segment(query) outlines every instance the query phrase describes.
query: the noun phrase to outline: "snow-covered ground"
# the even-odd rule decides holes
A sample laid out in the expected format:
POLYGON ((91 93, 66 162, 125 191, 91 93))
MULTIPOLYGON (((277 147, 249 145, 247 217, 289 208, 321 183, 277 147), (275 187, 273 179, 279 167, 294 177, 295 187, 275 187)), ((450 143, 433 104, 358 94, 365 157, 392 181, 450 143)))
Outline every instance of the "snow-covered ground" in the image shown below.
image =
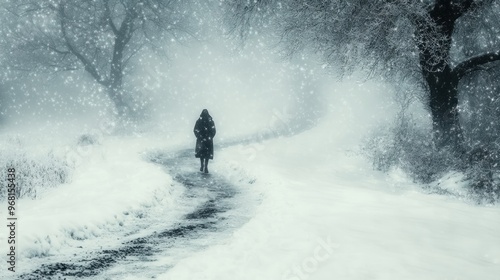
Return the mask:
MULTIPOLYGON (((239 202, 252 204, 256 208, 248 207, 246 223, 228 234, 210 236, 197 243, 183 243, 186 247, 175 247, 170 252, 160 251, 146 261, 142 260, 133 272, 117 264, 108 272, 94 276, 110 279, 198 279, 476 279, 498 279, 500 271, 500 209, 496 206, 479 206, 451 197, 427 194, 396 170, 387 175, 374 171, 366 160, 354 153, 364 134, 391 115, 390 103, 384 88, 366 84, 359 87, 337 86, 323 90, 330 94, 321 98, 325 113, 313 128, 291 136, 274 138, 260 142, 243 141, 239 144, 224 146, 218 150, 210 168, 213 176, 223 178, 253 199, 239 202)), ((83 153, 79 152, 80 158, 69 183, 41 192, 36 200, 22 199, 18 201, 18 268, 20 272, 29 272, 46 262, 62 262, 88 254, 93 251, 120 246, 124 240, 146 236, 174 225, 200 203, 185 201, 185 188, 174 181, 168 169, 148 161, 148 154, 175 152, 192 146, 187 142, 191 127, 177 138, 169 138, 164 135, 105 136, 83 153)), ((269 114, 260 121, 262 131, 271 132, 296 119, 293 111, 280 114, 269 114)), ((6 235, 0 234, 0 244, 6 244, 6 235)), ((0 271, 2 279, 9 276, 5 270, 0 271)), ((197 169, 197 161, 193 159, 193 172, 197 169)), ((233 135, 242 136, 244 128, 233 135)), ((221 130, 224 139, 231 138, 221 130)))
POLYGON ((215 164, 218 173, 247 175, 257 179, 251 188, 263 195, 263 201, 252 219, 227 240, 186 258, 157 279, 386 279, 500 279, 500 209, 495 207, 478 206, 449 197, 425 194, 401 174, 395 171, 388 175, 373 171, 367 161, 348 151, 355 148, 359 128, 342 129, 346 121, 357 121, 332 109, 318 127, 289 138, 278 138, 261 143, 231 147, 221 150, 215 164), (248 156, 248 150, 254 151, 248 156))
MULTIPOLYGON (((159 167, 145 161, 140 155, 148 145, 139 139, 130 139, 107 137, 102 142, 80 150, 75 149, 67 152, 74 161, 75 168, 68 183, 42 191, 35 200, 25 198, 17 201, 18 228, 16 237, 17 241, 17 273, 29 271, 47 260, 60 260, 72 255, 102 247, 100 237, 113 235, 117 231, 132 232, 142 225, 131 224, 130 221, 138 222, 133 218, 142 215, 149 208, 155 209, 154 205, 174 209, 175 200, 183 192, 173 184, 171 177, 159 167)), ((174 211, 170 211, 171 216, 166 216, 165 220, 175 220, 179 214, 174 211)), ((6 235, 1 235, 0 242, 7 244, 6 235)), ((2 270, 1 275, 7 276, 9 272, 2 270)))

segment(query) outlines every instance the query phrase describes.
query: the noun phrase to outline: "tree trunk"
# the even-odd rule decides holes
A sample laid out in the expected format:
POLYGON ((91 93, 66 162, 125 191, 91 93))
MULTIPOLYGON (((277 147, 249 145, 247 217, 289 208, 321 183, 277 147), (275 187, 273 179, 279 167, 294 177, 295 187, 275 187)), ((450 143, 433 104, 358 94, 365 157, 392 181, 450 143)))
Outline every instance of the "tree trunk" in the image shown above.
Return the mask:
POLYGON ((461 154, 464 146, 462 130, 459 119, 458 100, 458 85, 460 78, 451 68, 449 64, 452 39, 453 32, 455 27, 455 22, 464 11, 460 10, 454 10, 449 0, 436 1, 434 8, 430 12, 431 21, 425 20, 416 20, 416 31, 417 45, 419 49, 420 63, 422 74, 428 86, 429 94, 428 104, 432 118, 434 142, 438 148, 447 148, 456 153, 461 154))
POLYGON ((429 108, 432 116, 434 140, 438 148, 451 148, 457 156, 462 156, 465 151, 465 145, 459 115, 458 85, 461 78, 471 71, 483 65, 500 60, 500 51, 489 52, 466 60, 451 69, 449 62, 451 45, 456 22, 462 15, 485 3, 471 0, 456 1, 446 0, 436 0, 433 7, 429 13, 430 19, 417 17, 414 22, 416 27, 415 36, 419 52, 421 70, 424 78, 427 83, 429 92, 429 108))
POLYGON ((438 72, 423 71, 424 77, 429 87, 429 98, 428 103, 432 118, 433 128, 433 135, 435 144, 440 148, 449 148, 460 155, 464 150, 463 135, 459 117, 458 102, 458 84, 459 80, 447 65, 442 71, 438 72))
POLYGON ((119 118, 124 118, 128 116, 129 110, 128 111, 129 106, 124 99, 123 82, 123 76, 122 57, 123 49, 121 48, 117 49, 116 44, 110 71, 110 82, 108 88, 108 92, 110 99, 114 102, 119 118))
POLYGON ((107 92, 108 90, 108 95, 113 103, 115 107, 116 111, 117 114, 120 119, 123 119, 129 116, 129 104, 124 100, 124 96, 123 89, 121 83, 120 84, 112 85, 108 87, 107 92))
MULTIPOLYGON (((115 33, 115 37, 111 62, 110 69, 108 92, 111 99, 114 103, 116 107, 118 115, 122 120, 130 116, 131 111, 130 106, 124 99, 123 83, 124 69, 124 52, 126 47, 133 35, 133 21, 137 16, 137 11, 133 8, 127 11, 126 15, 118 30, 113 24, 113 30, 115 33)), ((112 20, 110 18, 108 23, 112 24, 112 20)))

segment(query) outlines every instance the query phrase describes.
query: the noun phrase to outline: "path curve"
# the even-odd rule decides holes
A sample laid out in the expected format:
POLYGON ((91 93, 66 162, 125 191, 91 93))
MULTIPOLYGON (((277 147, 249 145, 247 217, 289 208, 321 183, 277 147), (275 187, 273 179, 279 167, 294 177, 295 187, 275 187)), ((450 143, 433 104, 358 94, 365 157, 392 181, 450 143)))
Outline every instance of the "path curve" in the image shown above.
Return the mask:
POLYGON ((73 257, 66 262, 59 262, 43 264, 34 271, 21 275, 19 279, 27 280, 38 279, 66 279, 77 278, 114 279, 124 275, 139 275, 143 278, 147 273, 151 276, 166 272, 170 268, 174 266, 180 256, 170 256, 173 260, 170 265, 164 265, 151 267, 147 266, 159 258, 168 258, 170 250, 175 252, 184 249, 189 252, 193 252, 200 248, 195 243, 201 239, 218 239, 223 234, 228 234, 249 220, 249 212, 241 208, 242 202, 256 204, 242 197, 242 193, 237 186, 233 185, 220 174, 205 174, 198 171, 193 171, 196 167, 191 148, 171 154, 160 152, 150 155, 150 162, 162 165, 175 181, 183 185, 185 190, 182 200, 199 201, 198 205, 191 211, 187 213, 174 225, 148 235, 123 242, 118 248, 105 249, 82 256, 73 257))

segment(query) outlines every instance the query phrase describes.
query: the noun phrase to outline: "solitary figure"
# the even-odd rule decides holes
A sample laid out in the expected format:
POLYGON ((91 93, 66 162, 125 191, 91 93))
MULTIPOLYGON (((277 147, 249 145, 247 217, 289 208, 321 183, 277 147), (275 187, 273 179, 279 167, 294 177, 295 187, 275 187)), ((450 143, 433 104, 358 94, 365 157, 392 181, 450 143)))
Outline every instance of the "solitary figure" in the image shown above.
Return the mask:
POLYGON ((200 159, 201 166, 200 171, 208 174, 208 163, 209 159, 213 159, 213 155, 214 151, 213 146, 213 138, 216 134, 216 130, 214 122, 209 114, 207 109, 204 109, 201 114, 199 118, 196 122, 194 129, 194 133, 197 139, 196 143, 195 152, 195 157, 200 159))

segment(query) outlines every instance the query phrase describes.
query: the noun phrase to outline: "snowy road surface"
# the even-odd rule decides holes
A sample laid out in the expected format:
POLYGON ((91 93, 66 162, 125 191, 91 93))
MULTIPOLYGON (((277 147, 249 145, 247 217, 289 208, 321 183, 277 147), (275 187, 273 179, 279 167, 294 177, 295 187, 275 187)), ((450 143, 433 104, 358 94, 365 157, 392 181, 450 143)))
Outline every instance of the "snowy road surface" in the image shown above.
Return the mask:
MULTIPOLYGON (((32 272, 20 275, 20 279, 54 279, 65 278, 116 279, 138 275, 142 277, 152 277, 168 270, 181 258, 218 240, 247 221, 249 213, 248 208, 245 204, 254 203, 247 198, 242 199, 245 194, 218 174, 205 174, 196 171, 196 162, 190 149, 171 154, 157 153, 151 156, 151 161, 161 165, 185 188, 179 207, 183 207, 188 210, 179 220, 173 223, 163 220, 169 214, 155 211, 155 215, 145 215, 136 218, 140 229, 123 229, 115 238, 123 240, 118 246, 101 246, 101 250, 65 256, 58 256, 62 261, 51 261, 50 257, 44 260, 42 264, 32 272)), ((105 240, 101 243, 106 244, 105 240)))

